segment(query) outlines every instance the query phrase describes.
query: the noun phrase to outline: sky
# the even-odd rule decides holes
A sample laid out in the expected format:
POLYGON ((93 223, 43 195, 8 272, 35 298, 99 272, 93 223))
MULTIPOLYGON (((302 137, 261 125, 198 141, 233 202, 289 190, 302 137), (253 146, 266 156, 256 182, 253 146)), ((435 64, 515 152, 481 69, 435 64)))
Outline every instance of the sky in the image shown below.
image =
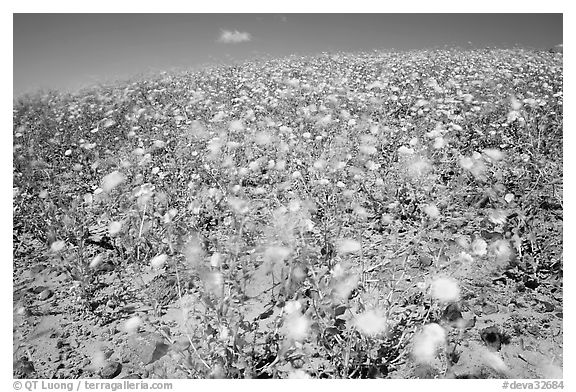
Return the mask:
POLYGON ((42 89, 54 89, 72 91, 91 85, 164 71, 196 69, 207 65, 242 61, 264 56, 281 57, 292 55, 311 55, 323 52, 350 51, 431 49, 445 47, 520 47, 546 49, 562 43, 563 14, 293 14, 26 14, 13 14, 13 96, 42 89))

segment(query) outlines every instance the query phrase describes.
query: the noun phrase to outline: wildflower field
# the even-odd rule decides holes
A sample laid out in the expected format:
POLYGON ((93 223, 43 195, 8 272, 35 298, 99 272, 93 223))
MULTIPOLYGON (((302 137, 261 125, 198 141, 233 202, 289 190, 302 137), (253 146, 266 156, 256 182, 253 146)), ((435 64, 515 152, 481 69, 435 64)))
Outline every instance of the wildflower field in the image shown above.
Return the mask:
POLYGON ((16 98, 13 113, 13 353, 15 378, 562 378, 563 54, 528 50, 454 50, 345 53, 255 61, 233 66, 217 66, 193 73, 167 74, 87 89, 74 94, 48 92, 16 98))

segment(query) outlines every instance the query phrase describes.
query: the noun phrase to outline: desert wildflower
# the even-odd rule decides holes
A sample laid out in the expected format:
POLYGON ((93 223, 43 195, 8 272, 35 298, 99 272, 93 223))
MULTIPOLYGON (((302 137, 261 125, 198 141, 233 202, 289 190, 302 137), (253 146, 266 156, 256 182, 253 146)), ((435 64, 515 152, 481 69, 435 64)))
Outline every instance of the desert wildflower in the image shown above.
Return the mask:
POLYGON ((340 241, 338 245, 338 249, 339 253, 343 254, 350 253, 355 253, 361 250, 361 245, 358 241, 350 239, 344 239, 340 241))
POLYGON ((446 331, 440 325, 433 323, 423 327, 422 331, 417 334, 414 339, 414 344, 412 352, 414 359, 419 363, 432 363, 436 357, 438 349, 445 344, 446 336, 446 331))
POLYGON ((387 322, 386 318, 379 311, 373 310, 367 310, 355 318, 354 324, 357 330, 364 335, 369 336, 375 336, 381 334, 386 331, 387 322))
POLYGON ((113 171, 115 172, 110 173, 103 178, 101 182, 101 187, 105 192, 109 192, 113 189, 119 185, 124 181, 125 181, 125 176, 121 173, 117 171, 113 171))
POLYGON ((458 301, 460 296, 460 289, 457 282, 453 279, 449 278, 437 278, 432 282, 431 287, 431 293, 432 297, 441 302, 445 303, 458 301))
POLYGON ((165 254, 160 254, 151 259, 150 264, 154 269, 159 269, 163 267, 166 262, 168 258, 169 257, 165 254))

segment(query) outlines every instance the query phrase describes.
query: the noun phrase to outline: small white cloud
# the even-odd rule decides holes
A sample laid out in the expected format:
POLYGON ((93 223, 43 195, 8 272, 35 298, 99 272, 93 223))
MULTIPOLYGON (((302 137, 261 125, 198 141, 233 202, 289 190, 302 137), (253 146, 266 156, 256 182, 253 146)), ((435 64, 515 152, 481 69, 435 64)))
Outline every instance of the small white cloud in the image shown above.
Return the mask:
POLYGON ((226 43, 236 43, 247 42, 251 41, 252 37, 250 33, 246 32, 232 31, 226 30, 222 30, 219 38, 217 42, 226 43))

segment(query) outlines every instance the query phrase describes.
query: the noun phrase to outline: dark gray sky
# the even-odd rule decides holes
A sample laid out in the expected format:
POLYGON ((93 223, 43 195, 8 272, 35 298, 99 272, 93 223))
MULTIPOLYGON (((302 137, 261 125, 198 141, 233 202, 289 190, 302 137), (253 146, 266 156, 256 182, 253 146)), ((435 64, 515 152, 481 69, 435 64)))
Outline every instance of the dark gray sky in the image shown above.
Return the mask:
POLYGON ((313 54, 325 51, 353 51, 379 49, 392 49, 405 50, 448 46, 477 47, 493 46, 508 47, 548 48, 562 42, 562 14, 285 14, 281 15, 263 14, 13 14, 14 96, 44 88, 71 90, 91 84, 125 78, 143 73, 175 69, 189 69, 206 64, 248 59, 259 55, 282 56, 293 54, 313 54))

